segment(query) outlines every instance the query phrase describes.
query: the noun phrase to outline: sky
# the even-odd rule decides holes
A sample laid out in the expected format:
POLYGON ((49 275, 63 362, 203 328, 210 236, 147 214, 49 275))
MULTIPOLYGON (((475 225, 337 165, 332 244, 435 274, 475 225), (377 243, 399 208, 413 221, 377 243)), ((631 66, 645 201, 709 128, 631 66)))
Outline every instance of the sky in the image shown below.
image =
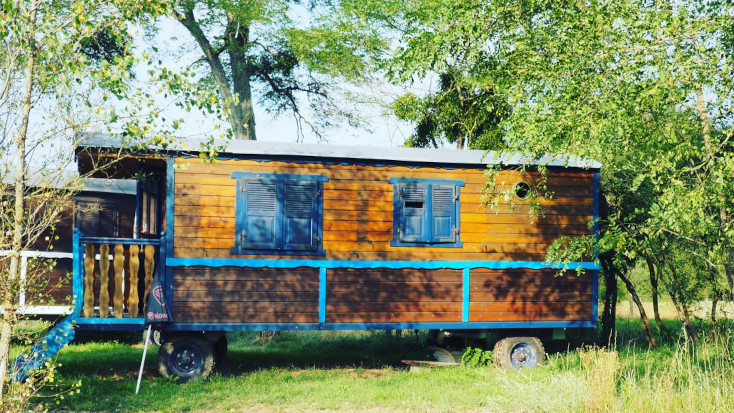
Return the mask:
MULTIPOLYGON (((384 147, 400 147, 413 131, 413 126, 385 113, 386 109, 364 103, 358 107, 359 115, 365 120, 363 128, 357 129, 344 124, 326 131, 327 142, 320 142, 318 138, 308 127, 304 127, 302 140, 299 137, 297 123, 291 114, 283 114, 277 117, 265 111, 254 98, 254 105, 257 139, 263 141, 318 143, 346 145, 360 145, 384 147)), ((153 38, 144 35, 139 29, 135 31, 136 45, 139 49, 147 48, 151 42, 157 46, 162 64, 174 70, 180 69, 182 65, 189 65, 201 57, 201 51, 186 30, 179 23, 172 19, 164 19, 158 26, 158 31, 153 38)), ((222 126, 227 126, 226 122, 213 118, 195 110, 191 112, 168 106, 167 115, 185 119, 183 130, 186 135, 200 137, 214 132, 214 126, 217 122, 222 126)), ((360 92, 387 101, 403 93, 407 90, 384 83, 361 88, 360 92)), ((417 85, 410 90, 415 93, 424 93, 428 88, 426 83, 417 85)), ((307 118, 311 115, 306 107, 304 113, 307 118)))

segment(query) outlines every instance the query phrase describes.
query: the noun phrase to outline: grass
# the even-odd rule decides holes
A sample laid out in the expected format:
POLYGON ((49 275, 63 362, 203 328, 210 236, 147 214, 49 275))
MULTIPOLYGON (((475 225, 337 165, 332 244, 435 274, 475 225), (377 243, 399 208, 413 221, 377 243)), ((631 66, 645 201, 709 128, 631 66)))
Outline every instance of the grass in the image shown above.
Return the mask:
MULTIPOLYGON (((134 394, 137 371, 143 351, 141 344, 124 341, 91 342, 69 345, 59 356, 58 390, 78 381, 82 383, 79 394, 59 398, 35 399, 36 407, 78 411, 287 411, 430 411, 443 412, 466 411, 563 412, 570 411, 721 412, 734 411, 734 330, 730 324, 721 325, 717 336, 709 335, 702 345, 694 349, 679 342, 670 343, 652 351, 646 348, 638 319, 620 319, 617 352, 584 347, 563 350, 549 355, 548 361, 539 368, 520 371, 505 371, 492 368, 439 368, 410 372, 399 363, 400 358, 431 359, 431 351, 423 347, 425 335, 405 334, 401 337, 389 336, 382 332, 300 332, 282 333, 266 344, 257 343, 252 334, 242 333, 230 335, 230 351, 224 364, 207 381, 181 384, 161 378, 155 370, 156 348, 148 352, 144 379, 139 396, 134 394)), ((674 322, 669 322, 672 329, 680 327, 674 322)))

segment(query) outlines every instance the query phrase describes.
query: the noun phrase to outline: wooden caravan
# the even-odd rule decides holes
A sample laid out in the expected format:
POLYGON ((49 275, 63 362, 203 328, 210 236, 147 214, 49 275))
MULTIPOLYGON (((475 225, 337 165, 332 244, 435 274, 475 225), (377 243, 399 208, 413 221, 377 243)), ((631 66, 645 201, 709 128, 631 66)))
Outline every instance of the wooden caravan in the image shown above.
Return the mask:
MULTIPOLYGON (((126 308, 123 317, 102 319, 95 317, 88 274, 100 271, 83 256, 101 245, 119 245, 124 268, 149 265, 146 277, 161 277, 174 322, 162 327, 164 340, 169 337, 168 351, 162 351, 165 366, 183 340, 178 332, 207 332, 195 343, 221 349, 222 332, 236 330, 344 330, 371 329, 516 330, 594 327, 597 320, 597 265, 591 260, 570 265, 588 270, 581 278, 573 272, 558 278, 552 264, 543 262, 548 246, 556 237, 590 234, 589 224, 598 214, 599 164, 570 158, 541 160, 550 170, 546 182, 553 199, 528 199, 530 185, 540 176, 532 170, 523 174, 516 170, 522 158, 506 158, 496 176, 497 187, 506 189, 497 208, 486 208, 483 201, 488 179, 486 165, 493 155, 480 151, 392 148, 367 148, 237 141, 228 143, 215 160, 204 160, 182 147, 147 153, 131 153, 107 172, 116 177, 141 176, 155 184, 139 184, 136 239, 96 238, 78 232, 75 242, 75 293, 86 303, 74 313, 80 329, 141 329, 144 323, 139 311, 134 318, 126 308), (529 209, 532 202, 542 203, 544 216, 531 223, 529 209), (146 259, 132 257, 133 246, 146 259)), ((81 172, 117 152, 122 144, 99 135, 87 146, 76 149, 81 172)), ((521 365, 542 350, 530 339, 505 344, 513 365, 521 365)), ((201 372, 190 367, 169 370, 179 376, 201 372)), ((138 302, 144 303, 145 285, 138 302)), ((197 142, 185 146, 199 148, 197 142)))

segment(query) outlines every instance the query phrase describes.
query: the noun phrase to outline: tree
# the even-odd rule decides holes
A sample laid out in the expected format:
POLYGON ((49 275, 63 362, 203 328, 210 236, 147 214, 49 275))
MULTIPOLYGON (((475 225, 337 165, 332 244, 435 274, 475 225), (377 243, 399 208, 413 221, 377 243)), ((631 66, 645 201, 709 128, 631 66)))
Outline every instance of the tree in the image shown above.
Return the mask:
MULTIPOLYGON (((255 92, 260 92, 259 102, 270 112, 278 115, 289 111, 296 119, 300 135, 305 124, 323 141, 322 129, 331 126, 335 119, 343 119, 355 126, 359 120, 346 109, 343 102, 338 103, 332 98, 338 94, 339 85, 334 79, 347 80, 356 76, 354 69, 362 63, 352 55, 360 44, 354 37, 349 44, 339 43, 340 32, 331 31, 305 30, 301 21, 293 21, 291 10, 300 3, 286 0, 271 1, 255 0, 232 1, 228 0, 183 1, 173 8, 173 16, 191 35, 203 56, 194 66, 200 67, 199 62, 205 62, 208 67, 201 82, 215 89, 230 123, 232 135, 238 139, 256 140, 254 106, 255 92), (314 117, 304 114, 303 96, 314 117), (333 64, 327 61, 341 62, 340 68, 333 64)), ((306 12, 308 8, 302 7, 297 11, 306 12)))
MULTIPOLYGON (((624 268, 658 246, 703 262, 711 270, 694 276, 709 279, 712 273, 734 293, 732 270, 734 155, 732 148, 733 57, 731 45, 732 22, 731 5, 717 1, 573 0, 559 3, 543 0, 450 1, 446 2, 353 0, 340 17, 350 21, 364 21, 402 36, 398 46, 380 64, 396 83, 458 66, 462 72, 460 87, 470 90, 479 89, 498 94, 512 110, 500 123, 504 145, 536 156, 546 153, 567 153, 598 160, 602 163, 602 196, 609 208, 600 221, 600 255, 607 254, 611 270, 623 276, 624 268), (494 65, 482 64, 490 58, 494 65), (636 208, 629 209, 631 198, 636 208)), ((568 248, 554 248, 547 258, 573 260, 594 248, 589 239, 563 240, 568 248)), ((666 264, 661 281, 673 288, 672 274, 666 264)))
MULTIPOLYGON (((0 303, 3 309, 0 325, 0 402, 3 410, 20 409, 37 388, 47 381, 31 379, 21 384, 10 383, 6 393, 9 347, 14 327, 22 316, 17 307, 19 293, 45 284, 50 262, 43 260, 30 260, 25 283, 20 280, 20 252, 45 243, 51 249, 54 238, 43 239, 68 205, 70 197, 79 186, 79 178, 68 178, 68 165, 72 164, 73 148, 89 129, 115 130, 126 135, 139 137, 141 145, 147 142, 166 143, 171 129, 155 131, 155 124, 162 124, 150 93, 133 85, 132 67, 138 60, 130 49, 128 26, 167 11, 166 2, 109 0, 44 2, 39 0, 3 2, 0 11, 0 109, 0 149, 4 154, 0 168, 2 206, 0 249, 9 252, 0 258, 0 303), (32 177, 28 172, 32 167, 40 172, 32 177)), ((180 80, 176 77, 157 76, 157 79, 180 80)), ((172 82, 174 89, 183 86, 172 82)))
POLYGON ((508 115, 508 108, 504 101, 491 90, 471 89, 464 85, 461 79, 455 79, 461 74, 453 73, 445 73, 440 76, 439 90, 421 98, 412 93, 405 94, 394 102, 394 111, 399 119, 415 123, 415 133, 406 141, 406 146, 415 147, 438 147, 443 142, 455 144, 459 149, 466 148, 492 150, 505 149, 499 125, 502 119, 508 115))

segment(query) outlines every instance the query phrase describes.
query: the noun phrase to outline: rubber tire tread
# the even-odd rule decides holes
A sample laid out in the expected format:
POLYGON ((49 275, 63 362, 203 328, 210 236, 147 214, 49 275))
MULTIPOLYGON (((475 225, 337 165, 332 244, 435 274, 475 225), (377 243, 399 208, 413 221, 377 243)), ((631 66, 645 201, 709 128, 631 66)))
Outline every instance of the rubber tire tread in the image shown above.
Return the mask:
POLYGON ((179 383, 190 381, 205 380, 211 373, 214 366, 214 354, 212 344, 205 337, 197 335, 175 335, 167 339, 161 346, 158 353, 158 365, 160 374, 166 378, 172 378, 176 376, 170 368, 168 361, 170 357, 177 345, 187 342, 196 346, 202 353, 202 362, 200 368, 190 376, 186 377, 179 377, 179 383))
POLYGON ((529 344, 535 348, 537 355, 537 361, 535 365, 527 367, 535 367, 542 363, 545 359, 546 355, 542 341, 536 337, 508 337, 498 341, 494 347, 493 353, 495 366, 505 369, 515 369, 511 362, 510 354, 513 347, 520 343, 525 342, 529 344))

